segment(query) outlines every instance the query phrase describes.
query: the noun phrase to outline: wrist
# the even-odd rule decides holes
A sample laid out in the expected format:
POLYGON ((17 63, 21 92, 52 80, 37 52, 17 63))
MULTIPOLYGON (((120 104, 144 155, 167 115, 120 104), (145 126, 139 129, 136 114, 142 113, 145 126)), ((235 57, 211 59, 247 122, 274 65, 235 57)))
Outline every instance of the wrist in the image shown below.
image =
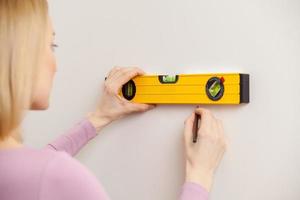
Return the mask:
POLYGON ((213 181, 213 173, 202 171, 191 170, 186 172, 186 176, 185 181, 188 182, 192 182, 198 184, 203 187, 203 188, 207 190, 207 192, 210 192, 213 181))
POLYGON ((86 116, 87 118, 95 128, 97 133, 104 127, 113 121, 109 118, 103 115, 99 112, 88 112, 86 116))

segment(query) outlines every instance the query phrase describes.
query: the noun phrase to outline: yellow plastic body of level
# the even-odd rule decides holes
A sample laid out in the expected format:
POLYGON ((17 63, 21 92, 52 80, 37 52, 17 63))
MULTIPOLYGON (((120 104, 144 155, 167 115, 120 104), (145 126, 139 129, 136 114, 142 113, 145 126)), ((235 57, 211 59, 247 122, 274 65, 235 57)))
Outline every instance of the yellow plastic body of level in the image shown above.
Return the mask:
POLYGON ((249 103, 249 74, 231 73, 214 73, 212 74, 181 74, 172 76, 168 75, 147 75, 137 76, 124 85, 119 94, 123 97, 132 102, 139 103, 164 104, 232 104, 249 103))

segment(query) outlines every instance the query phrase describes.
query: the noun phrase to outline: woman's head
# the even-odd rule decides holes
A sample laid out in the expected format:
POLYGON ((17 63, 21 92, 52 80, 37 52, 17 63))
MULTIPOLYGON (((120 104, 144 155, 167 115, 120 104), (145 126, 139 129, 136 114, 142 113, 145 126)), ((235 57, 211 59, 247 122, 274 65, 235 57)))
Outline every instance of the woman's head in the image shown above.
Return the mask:
POLYGON ((30 109, 37 110, 43 110, 48 108, 49 93, 51 89, 53 76, 56 70, 55 58, 52 51, 53 39, 54 36, 51 21, 48 14, 48 6, 46 0, 0 0, 0 91, 0 140, 8 136, 19 127, 26 111, 30 109))

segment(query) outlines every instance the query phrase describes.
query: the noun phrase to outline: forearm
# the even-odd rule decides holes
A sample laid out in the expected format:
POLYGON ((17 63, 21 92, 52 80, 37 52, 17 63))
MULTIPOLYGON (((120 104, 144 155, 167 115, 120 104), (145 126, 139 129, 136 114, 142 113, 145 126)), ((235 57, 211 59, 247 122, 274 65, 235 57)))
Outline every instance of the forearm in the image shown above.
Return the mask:
POLYGON ((53 141, 49 143, 46 147, 47 148, 58 151, 64 151, 73 156, 83 147, 86 143, 97 135, 95 127, 91 124, 87 118, 83 118, 70 128, 63 134, 53 141))
POLYGON ((85 115, 86 116, 79 121, 72 127, 69 129, 62 135, 47 145, 46 148, 49 148, 53 150, 60 151, 64 151, 73 156, 79 152, 81 148, 87 144, 89 140, 93 139, 100 131, 103 128, 108 124, 111 122, 106 118, 102 117, 99 113, 90 112, 85 115))

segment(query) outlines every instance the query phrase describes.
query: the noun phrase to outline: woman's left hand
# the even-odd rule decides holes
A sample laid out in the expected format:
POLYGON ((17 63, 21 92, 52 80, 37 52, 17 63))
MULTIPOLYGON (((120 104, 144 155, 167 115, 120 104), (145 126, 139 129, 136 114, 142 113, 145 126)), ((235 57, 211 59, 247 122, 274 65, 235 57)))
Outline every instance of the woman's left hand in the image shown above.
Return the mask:
POLYGON ((135 67, 114 67, 109 73, 104 83, 103 92, 99 102, 97 106, 96 111, 88 113, 88 115, 91 120, 96 126, 100 123, 106 125, 113 121, 121 118, 129 114, 137 112, 144 112, 153 108, 157 106, 154 104, 147 104, 135 103, 131 102, 124 98, 119 95, 119 92, 123 85, 136 76, 145 74, 145 72, 139 68, 135 67))

